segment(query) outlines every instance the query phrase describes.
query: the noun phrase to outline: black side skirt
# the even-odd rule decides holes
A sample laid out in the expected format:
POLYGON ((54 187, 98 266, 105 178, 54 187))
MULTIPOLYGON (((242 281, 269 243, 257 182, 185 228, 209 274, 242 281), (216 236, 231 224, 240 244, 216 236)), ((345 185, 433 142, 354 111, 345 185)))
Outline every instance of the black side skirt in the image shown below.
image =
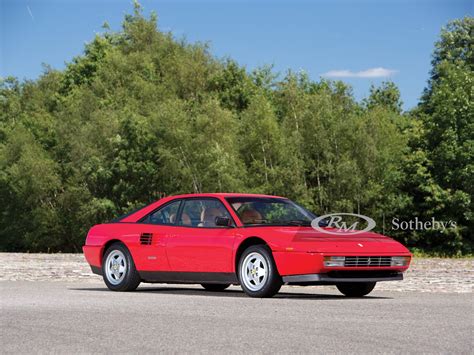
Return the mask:
POLYGON ((103 275, 101 267, 97 267, 97 266, 90 265, 91 269, 94 274, 101 275, 101 276, 103 275))
POLYGON ((226 273, 204 272, 179 272, 157 271, 137 271, 144 282, 155 283, 196 283, 229 284, 239 284, 235 273, 226 273))

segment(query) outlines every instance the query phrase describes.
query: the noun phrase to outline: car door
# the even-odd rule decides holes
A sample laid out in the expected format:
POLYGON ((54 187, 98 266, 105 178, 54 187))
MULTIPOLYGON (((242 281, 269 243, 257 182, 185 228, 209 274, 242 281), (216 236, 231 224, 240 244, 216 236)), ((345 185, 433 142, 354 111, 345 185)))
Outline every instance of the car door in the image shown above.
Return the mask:
POLYGON ((181 200, 173 200, 155 210, 143 218, 137 225, 139 229, 138 243, 132 253, 138 270, 143 271, 169 271, 170 268, 165 249, 168 236, 173 235, 176 231, 176 218, 181 204, 181 200))
POLYGON ((216 198, 190 198, 183 200, 175 233, 168 235, 167 240, 166 251, 171 270, 176 272, 221 273, 232 273, 232 262, 233 244, 235 232, 235 228, 229 227, 216 226, 215 217, 227 217, 233 222, 229 213, 221 201, 216 198))

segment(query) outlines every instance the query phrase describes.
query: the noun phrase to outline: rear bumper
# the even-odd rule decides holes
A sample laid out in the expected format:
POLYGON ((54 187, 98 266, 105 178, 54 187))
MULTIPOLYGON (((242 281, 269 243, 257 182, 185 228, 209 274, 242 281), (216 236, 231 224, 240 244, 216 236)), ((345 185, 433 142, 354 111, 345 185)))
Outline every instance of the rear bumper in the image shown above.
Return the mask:
POLYGON ((399 272, 394 273, 383 275, 376 275, 378 274, 370 275, 371 274, 363 275, 337 275, 323 274, 315 274, 295 275, 283 276, 282 278, 284 283, 288 284, 299 285, 308 285, 312 284, 317 285, 332 285, 343 282, 367 282, 390 281, 394 281, 403 280, 403 274, 399 272))
POLYGON ((102 248, 101 246, 92 246, 86 245, 84 246, 83 247, 83 252, 86 260, 91 266, 92 267, 101 268, 101 264, 102 248))

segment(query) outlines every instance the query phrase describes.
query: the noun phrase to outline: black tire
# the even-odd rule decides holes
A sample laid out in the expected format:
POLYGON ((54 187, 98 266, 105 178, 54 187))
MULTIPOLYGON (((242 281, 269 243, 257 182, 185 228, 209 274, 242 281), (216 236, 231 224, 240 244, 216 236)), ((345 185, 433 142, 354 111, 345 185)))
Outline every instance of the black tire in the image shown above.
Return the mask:
POLYGON ((218 292, 223 291, 229 287, 231 285, 229 284, 201 284, 201 285, 205 290, 214 292, 218 292))
POLYGON ((336 286, 340 292, 346 296, 351 297, 362 297, 370 293, 374 288, 376 284, 376 282, 359 282, 355 283, 341 283, 336 285, 336 286))
POLYGON ((108 288, 113 291, 133 291, 140 285, 141 279, 137 271, 132 257, 130 253, 124 244, 120 243, 115 243, 108 247, 104 254, 102 265, 102 272, 104 281, 108 288), (125 259, 125 270, 123 278, 117 283, 111 282, 108 277, 107 270, 108 265, 105 264, 110 254, 116 252, 114 253, 121 252, 125 259))
POLYGON ((282 285, 282 279, 278 272, 270 249, 265 245, 255 245, 247 248, 240 257, 238 267, 238 279, 243 290, 249 297, 268 298, 274 296, 280 289, 282 285), (246 284, 242 278, 243 277, 242 272, 243 264, 247 257, 254 252, 264 258, 268 267, 267 277, 261 288, 257 290, 253 290, 246 286, 246 284))

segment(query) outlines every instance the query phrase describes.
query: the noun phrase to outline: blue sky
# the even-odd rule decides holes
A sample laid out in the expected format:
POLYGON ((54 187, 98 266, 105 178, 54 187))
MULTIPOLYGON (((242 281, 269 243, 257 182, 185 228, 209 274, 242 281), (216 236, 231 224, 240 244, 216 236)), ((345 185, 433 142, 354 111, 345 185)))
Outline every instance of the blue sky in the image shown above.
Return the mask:
MULTIPOLYGON (((353 86, 355 97, 359 100, 367 96, 371 84, 379 84, 384 80, 391 79, 400 87, 405 110, 415 106, 426 84, 434 42, 438 37, 441 27, 450 20, 473 14, 473 0, 449 0, 349 1, 345 0, 321 1, 289 0, 285 1, 255 0, 239 1, 141 0, 146 14, 153 10, 158 13, 160 29, 173 32, 177 38, 185 37, 189 41, 210 42, 213 53, 218 57, 230 56, 250 69, 266 64, 273 64, 276 70, 283 73, 288 69, 305 71, 316 81, 323 75, 345 81, 353 86)), ((0 77, 11 75, 24 79, 35 79, 42 73, 42 62, 60 70, 75 56, 81 54, 84 44, 102 30, 102 25, 106 20, 114 30, 119 29, 124 14, 133 11, 131 0, 0 0, 0 77)))

